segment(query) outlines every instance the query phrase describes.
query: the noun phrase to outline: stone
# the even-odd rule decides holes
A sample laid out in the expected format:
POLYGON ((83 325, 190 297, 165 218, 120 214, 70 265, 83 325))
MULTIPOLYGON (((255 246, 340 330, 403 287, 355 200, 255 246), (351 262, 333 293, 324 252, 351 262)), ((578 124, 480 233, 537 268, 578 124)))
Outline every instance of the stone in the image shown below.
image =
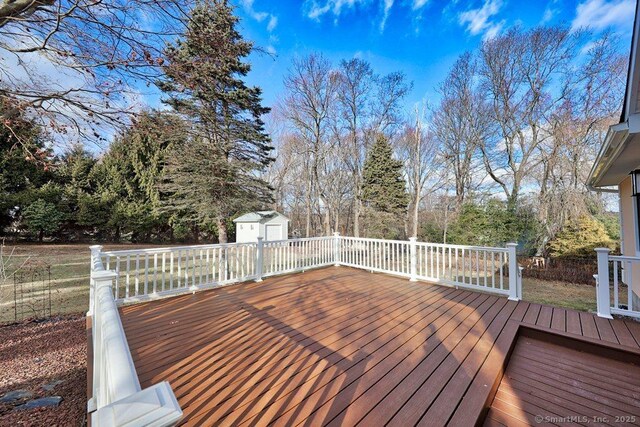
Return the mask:
POLYGON ((23 399, 27 399, 32 397, 32 392, 25 390, 19 389, 21 390, 15 390, 10 392, 6 394, 0 398, 0 403, 12 403, 23 399))
POLYGON ((29 401, 22 405, 16 407, 15 410, 21 410, 38 408, 47 407, 56 407, 62 402, 63 398, 60 396, 52 396, 50 397, 45 397, 29 401))
POLYGON ((42 386, 42 390, 43 389, 46 391, 51 391, 56 387, 64 382, 65 381, 59 380, 55 380, 42 386))

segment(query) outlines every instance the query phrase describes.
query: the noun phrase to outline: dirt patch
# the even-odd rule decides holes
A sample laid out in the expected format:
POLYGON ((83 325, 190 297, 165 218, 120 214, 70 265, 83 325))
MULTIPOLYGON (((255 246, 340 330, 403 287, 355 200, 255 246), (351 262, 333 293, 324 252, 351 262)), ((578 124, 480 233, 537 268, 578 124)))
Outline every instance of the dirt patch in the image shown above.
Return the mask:
POLYGON ((0 426, 85 426, 86 400, 86 336, 84 316, 76 315, 62 318, 57 318, 36 322, 32 321, 0 327, 0 398, 13 390, 23 390, 29 392, 32 396, 7 404, 0 404, 0 426), (21 410, 15 408, 21 404, 33 399, 49 396, 61 396, 63 400, 58 407, 21 410))

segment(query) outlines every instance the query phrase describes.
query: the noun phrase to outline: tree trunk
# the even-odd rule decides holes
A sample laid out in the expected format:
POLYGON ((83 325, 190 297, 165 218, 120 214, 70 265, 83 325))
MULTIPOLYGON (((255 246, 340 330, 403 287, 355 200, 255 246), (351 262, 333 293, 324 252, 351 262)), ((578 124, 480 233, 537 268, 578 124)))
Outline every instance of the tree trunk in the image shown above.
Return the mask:
POLYGON ((353 223, 353 236, 356 237, 360 237, 359 228, 360 228, 359 223, 360 213, 361 207, 360 200, 356 197, 354 201, 353 223))
POLYGON ((312 203, 311 196, 311 182, 309 179, 307 183, 306 206, 306 216, 305 233, 305 237, 309 238, 311 233, 311 212, 312 206, 311 208, 312 203))
POLYGON ((419 195, 416 195, 416 198, 414 199, 414 203, 412 215, 411 234, 410 238, 411 237, 415 237, 417 238, 418 227, 419 205, 419 195))
POLYGON ((44 232, 43 230, 40 230, 38 235, 38 239, 39 243, 42 243, 43 242, 44 232))
POLYGON ((193 229, 192 228, 193 234, 193 238, 195 243, 198 244, 199 242, 199 224, 197 223, 195 223, 193 229))
POLYGON ((221 215, 219 215, 216 219, 217 226, 218 232, 218 237, 219 243, 223 244, 228 243, 228 238, 226 224, 225 217, 221 215))

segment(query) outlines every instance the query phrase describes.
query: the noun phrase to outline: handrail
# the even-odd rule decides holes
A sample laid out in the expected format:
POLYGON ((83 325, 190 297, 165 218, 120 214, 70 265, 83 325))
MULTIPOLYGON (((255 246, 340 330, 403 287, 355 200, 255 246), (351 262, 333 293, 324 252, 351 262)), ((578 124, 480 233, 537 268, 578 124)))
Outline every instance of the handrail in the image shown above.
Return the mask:
POLYGON ((112 427, 130 425, 172 426, 182 417, 182 412, 168 382, 161 382, 142 391, 111 287, 116 273, 105 269, 100 258, 100 245, 91 248, 90 308, 87 314, 91 319, 92 329, 91 333, 93 361, 92 394, 87 405, 93 427, 112 427))
POLYGON ((440 247, 459 249, 464 249, 481 251, 500 252, 504 252, 504 253, 508 252, 508 248, 493 247, 475 246, 466 245, 448 244, 439 243, 421 242, 417 242, 418 245, 440 247))
POLYGON ((108 251, 103 251, 100 253, 104 256, 117 256, 141 254, 150 254, 171 252, 179 248, 183 250, 187 250, 208 249, 217 248, 236 247, 243 244, 241 243, 228 243, 224 244, 214 244, 192 245, 183 246, 165 247, 157 248, 135 249, 116 250, 108 251))
POLYGON ((621 255, 610 255, 609 260, 627 261, 636 262, 640 262, 640 257, 629 256, 621 255))

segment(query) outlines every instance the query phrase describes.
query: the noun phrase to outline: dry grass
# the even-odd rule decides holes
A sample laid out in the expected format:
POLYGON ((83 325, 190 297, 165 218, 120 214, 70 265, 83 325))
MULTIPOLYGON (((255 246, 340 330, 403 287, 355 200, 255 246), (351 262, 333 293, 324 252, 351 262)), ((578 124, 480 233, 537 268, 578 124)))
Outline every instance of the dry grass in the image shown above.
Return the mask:
MULTIPOLYGON (((12 273, 27 260, 35 260, 44 262, 51 265, 51 295, 52 315, 56 315, 86 312, 88 308, 89 290, 89 275, 90 257, 89 244, 22 244, 14 246, 8 245, 4 249, 5 254, 12 254, 8 257, 7 269, 8 277, 3 283, 0 279, 0 324, 15 321, 14 296, 14 283, 12 273)), ((133 245, 105 245, 105 250, 131 249, 133 245)), ((154 247, 160 245, 135 245, 136 248, 145 247, 154 247)))
POLYGON ((583 311, 596 311, 596 293, 595 286, 580 284, 575 284, 558 281, 551 281, 525 277, 523 279, 523 299, 526 301, 572 309, 583 311))

